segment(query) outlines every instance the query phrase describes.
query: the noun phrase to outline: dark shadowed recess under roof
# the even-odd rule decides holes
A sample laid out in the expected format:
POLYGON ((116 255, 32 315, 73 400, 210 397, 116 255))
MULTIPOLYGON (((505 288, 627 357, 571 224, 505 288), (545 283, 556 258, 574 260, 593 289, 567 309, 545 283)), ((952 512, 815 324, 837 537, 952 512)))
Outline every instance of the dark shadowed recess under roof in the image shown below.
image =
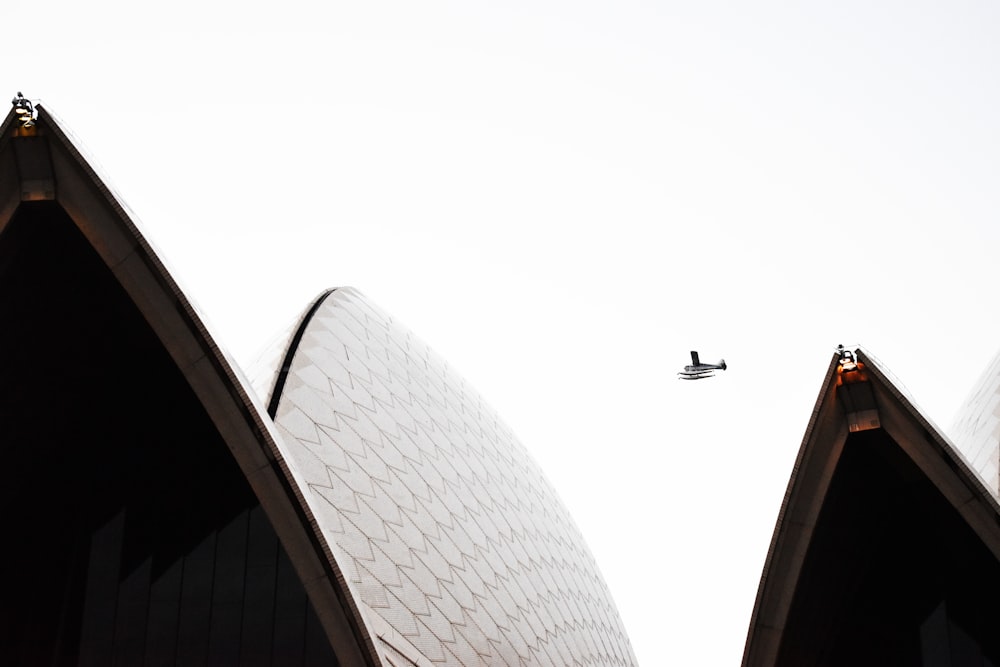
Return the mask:
POLYGON ((176 664, 303 665, 336 664, 326 637, 283 548, 225 444, 193 392, 131 300, 64 211, 56 202, 23 202, 0 238, 0 407, 0 443, 4 462, 1 488, 6 547, 0 551, 0 664, 65 665, 172 665, 176 664))

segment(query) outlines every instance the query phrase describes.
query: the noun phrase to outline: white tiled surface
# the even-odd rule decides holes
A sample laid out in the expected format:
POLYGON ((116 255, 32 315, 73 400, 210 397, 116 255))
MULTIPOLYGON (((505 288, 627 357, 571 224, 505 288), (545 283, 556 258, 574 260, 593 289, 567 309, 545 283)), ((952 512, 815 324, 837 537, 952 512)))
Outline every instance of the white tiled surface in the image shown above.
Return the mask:
MULTIPOLYGON (((333 291, 314 316, 294 358, 275 419, 287 447, 287 461, 308 485, 307 499, 357 599, 386 625, 433 665, 635 665, 635 658, 612 599, 580 534, 542 472, 490 406, 423 343, 351 288, 333 291)), ((402 654, 385 650, 384 664, 399 664, 402 654)))
POLYGON ((1000 428, 1000 353, 991 362, 960 409, 957 419, 949 431, 949 435, 958 448, 986 483, 995 496, 1000 497, 1000 428))
POLYGON ((284 330, 270 340, 259 353, 256 359, 246 367, 246 374, 262 405, 267 406, 286 352, 298 326, 298 319, 284 330))

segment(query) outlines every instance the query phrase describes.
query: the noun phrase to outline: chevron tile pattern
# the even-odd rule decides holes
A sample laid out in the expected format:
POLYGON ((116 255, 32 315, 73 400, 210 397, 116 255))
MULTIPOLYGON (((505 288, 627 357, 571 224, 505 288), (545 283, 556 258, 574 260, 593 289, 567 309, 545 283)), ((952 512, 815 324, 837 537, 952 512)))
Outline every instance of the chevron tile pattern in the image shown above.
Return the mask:
POLYGON ((544 475, 500 418, 462 378, 415 336, 352 289, 338 289, 328 296, 314 315, 296 351, 274 420, 284 440, 288 463, 308 488, 307 500, 364 613, 385 665, 635 665, 635 658, 611 596, 580 533, 544 475))

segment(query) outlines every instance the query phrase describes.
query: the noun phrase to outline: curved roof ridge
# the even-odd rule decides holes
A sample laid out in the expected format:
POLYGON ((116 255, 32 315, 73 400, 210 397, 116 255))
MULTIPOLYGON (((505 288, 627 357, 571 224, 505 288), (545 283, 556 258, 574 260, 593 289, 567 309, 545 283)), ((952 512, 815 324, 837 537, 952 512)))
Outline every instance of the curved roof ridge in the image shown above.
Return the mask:
POLYGON ((948 432, 958 447, 965 455, 986 482, 995 496, 1000 497, 1000 351, 998 351, 986 366, 971 388, 955 415, 948 432))
POLYGON ((37 117, 34 127, 24 128, 17 123, 11 110, 0 125, 0 197, 7 196, 10 201, 0 200, 0 233, 24 200, 49 199, 60 205, 102 259, 156 334, 217 428, 271 520, 304 585, 335 651, 352 661, 376 665, 375 650, 361 611, 346 591, 340 567, 316 525, 301 490, 301 482, 285 461, 285 445, 239 367, 216 341, 199 310, 181 288, 122 200, 105 182, 55 116, 42 105, 36 105, 37 117), (21 178, 22 161, 30 158, 34 170, 42 169, 45 187, 21 178))
POLYGON ((315 497, 316 519, 343 564, 349 586, 368 613, 371 631, 383 644, 383 657, 390 661, 416 648, 423 659, 441 665, 510 664, 636 664, 630 643, 608 589, 579 530, 540 467, 476 391, 429 346, 353 288, 332 291, 314 305, 289 361, 286 382, 276 396, 275 423, 291 448, 289 464, 296 467, 315 497))
POLYGON ((888 435, 936 488, 996 557, 1000 560, 1000 505, 993 493, 950 440, 921 412, 905 391, 871 355, 862 350, 857 353, 858 371, 842 365, 839 353, 833 356, 825 376, 790 477, 766 558, 748 633, 743 662, 746 666, 773 665, 778 656, 788 615, 804 561, 832 478, 850 433, 879 429, 888 435))
POLYGON ((267 413, 273 419, 276 413, 278 404, 288 373, 291 363, 303 336, 317 310, 326 298, 338 288, 331 288, 322 292, 304 312, 298 324, 294 329, 288 342, 285 353, 277 369, 273 387, 267 400, 267 413))

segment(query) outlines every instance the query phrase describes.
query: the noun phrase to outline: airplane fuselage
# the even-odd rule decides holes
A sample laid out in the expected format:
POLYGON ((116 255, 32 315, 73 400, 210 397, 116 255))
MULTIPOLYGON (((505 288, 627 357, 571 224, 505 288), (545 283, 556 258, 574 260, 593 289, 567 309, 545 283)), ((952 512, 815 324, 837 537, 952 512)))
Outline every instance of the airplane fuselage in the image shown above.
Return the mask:
POLYGON ((720 360, 717 364, 713 364, 700 362, 699 356, 697 351, 691 351, 692 364, 684 366, 684 370, 677 374, 683 379, 701 379, 714 376, 714 371, 719 370, 726 370, 727 366, 725 360, 720 360))

